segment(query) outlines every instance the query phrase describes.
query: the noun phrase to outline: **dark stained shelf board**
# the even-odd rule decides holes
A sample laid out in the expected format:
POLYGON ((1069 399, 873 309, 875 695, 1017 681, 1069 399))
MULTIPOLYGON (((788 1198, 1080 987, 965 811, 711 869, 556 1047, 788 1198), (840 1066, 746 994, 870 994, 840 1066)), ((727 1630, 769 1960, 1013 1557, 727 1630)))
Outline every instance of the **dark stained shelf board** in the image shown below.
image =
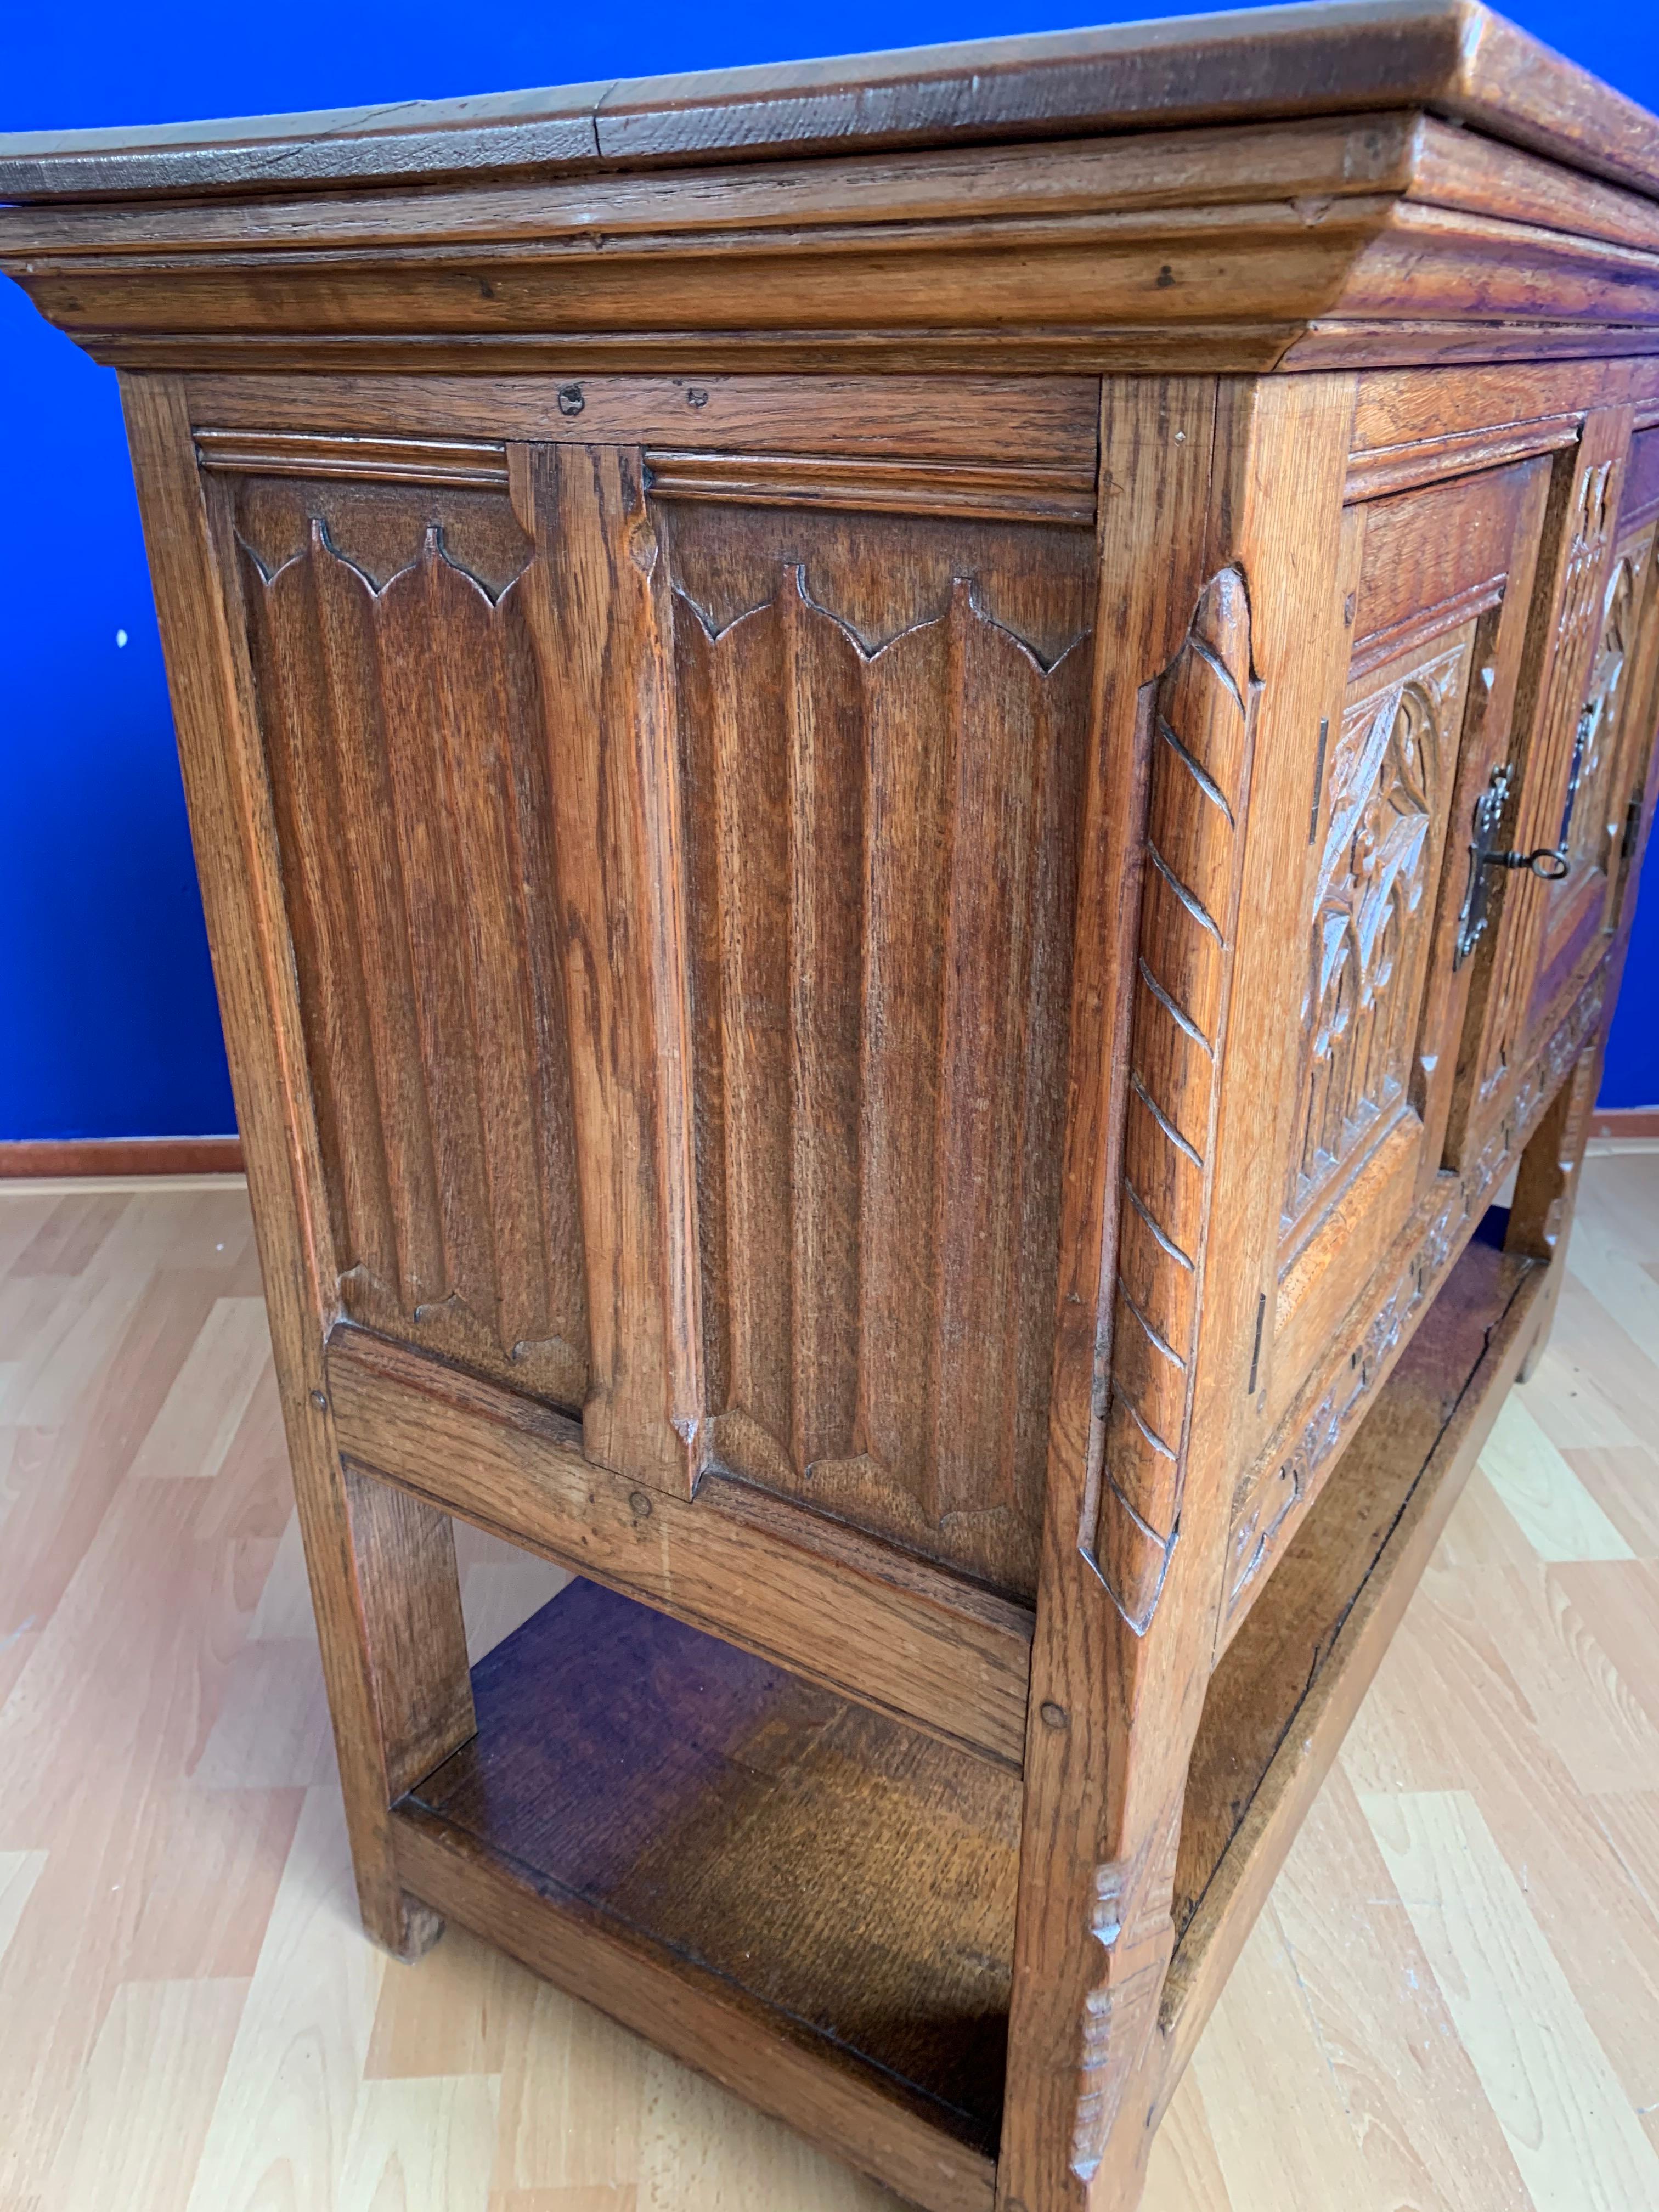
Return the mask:
POLYGON ((398 1802, 397 1820, 507 1875, 530 1911, 566 1911, 650 1952, 668 1978, 720 1987, 773 2017, 779 2032, 964 2146, 993 2155, 1000 2130, 1016 1876, 1019 1789, 1016 1777, 836 1697, 750 1655, 588 1582, 577 1580, 472 1670, 478 1733, 398 1802))
POLYGON ((1339 0, 1339 4, 1276 8, 736 70, 308 114, 140 128, 0 136, 0 199, 36 201, 131 194, 301 191, 330 186, 531 172, 564 173, 1097 134, 1156 125, 1370 112, 1416 104, 1585 170, 1659 194, 1659 131, 1643 109, 1471 0, 1339 0))

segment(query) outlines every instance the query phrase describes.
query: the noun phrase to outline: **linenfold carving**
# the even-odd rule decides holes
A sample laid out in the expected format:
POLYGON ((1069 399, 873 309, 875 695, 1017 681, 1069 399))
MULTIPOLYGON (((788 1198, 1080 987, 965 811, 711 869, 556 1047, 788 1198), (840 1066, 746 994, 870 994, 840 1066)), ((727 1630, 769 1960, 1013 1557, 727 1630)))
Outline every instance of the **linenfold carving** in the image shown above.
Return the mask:
POLYGON ((674 601, 693 1029, 705 1372, 714 1460, 750 1479, 970 1565, 994 1522, 1003 1572, 1035 1581, 1052 1346, 1078 785, 1086 729, 1090 652, 1081 641, 1050 666, 984 611, 969 580, 958 580, 945 611, 874 649, 811 595, 804 568, 788 563, 770 600, 718 630, 683 593, 674 601))
POLYGON ((1325 1472, 1366 1409, 1417 1313, 1435 1291, 1482 1214, 1498 1182, 1596 1029, 1604 1009, 1606 971, 1599 968, 1531 1066, 1507 1114, 1467 1172, 1445 1182, 1389 1288, 1358 1337, 1291 1412, 1261 1459, 1244 1477, 1235 1501, 1224 1633, 1251 1595, 1268 1561, 1310 1502, 1325 1472))
POLYGON ((1140 2065, 1157 2021, 1160 1997, 1174 1945, 1172 1904, 1182 1807, 1178 1800, 1133 1856, 1097 1866, 1088 1934, 1105 1949, 1105 1974, 1088 1995, 1081 2027, 1078 2092, 1071 2154, 1072 2170, 1086 2183, 1097 2170, 1128 2086, 1140 2065))
POLYGON ((559 936, 539 696, 513 583, 497 597, 449 558, 439 527, 411 519, 419 556, 380 586, 335 550, 324 515, 313 512, 304 550, 270 572, 245 544, 242 577, 343 1308, 355 1317, 568 1405, 580 1405, 586 1382, 587 1330, 558 949, 559 936))
POLYGON ((1243 814, 1249 780, 1255 696, 1248 591, 1240 570, 1227 567, 1204 587, 1186 642, 1157 684, 1152 703, 1148 795, 1102 1474, 1093 1528, 1083 1545, 1130 1628, 1143 1634, 1153 1617, 1178 1532, 1210 1194, 1211 1164, 1239 896, 1243 814))

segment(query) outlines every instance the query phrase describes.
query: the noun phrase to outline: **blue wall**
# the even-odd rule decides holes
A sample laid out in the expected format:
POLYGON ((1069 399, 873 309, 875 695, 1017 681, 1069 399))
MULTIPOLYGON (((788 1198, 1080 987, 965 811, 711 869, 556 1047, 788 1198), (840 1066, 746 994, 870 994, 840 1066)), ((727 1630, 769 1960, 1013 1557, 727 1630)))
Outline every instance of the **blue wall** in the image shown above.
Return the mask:
MULTIPOLYGON (((0 472, 7 526, 0 535, 0 1138, 221 1133, 234 1126, 114 380, 39 319, 17 290, 0 283, 0 472)), ((225 9, 222 0, 155 0, 146 8, 24 6, 17 0, 0 43, 0 130, 132 124, 454 94, 1185 13, 1179 7, 1054 0, 805 0, 787 11, 751 0, 714 15, 654 0, 599 11, 456 9, 451 0, 342 7, 337 0, 289 0, 280 9, 225 9)), ((1515 19, 1647 104, 1659 107, 1659 52, 1647 0, 1512 0, 1515 19)), ((1606 1103, 1659 1103, 1659 866, 1653 864, 1608 1060, 1606 1103)))

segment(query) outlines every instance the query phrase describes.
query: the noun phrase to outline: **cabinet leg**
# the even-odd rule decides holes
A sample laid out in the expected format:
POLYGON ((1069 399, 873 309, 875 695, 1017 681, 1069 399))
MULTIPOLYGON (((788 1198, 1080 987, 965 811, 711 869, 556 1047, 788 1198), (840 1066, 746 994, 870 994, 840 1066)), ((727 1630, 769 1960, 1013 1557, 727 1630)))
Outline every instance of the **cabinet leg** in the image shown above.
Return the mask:
POLYGON ((1537 1332, 1517 1374, 1521 1382, 1529 1379, 1549 1340, 1565 1269, 1565 1256, 1594 1102, 1599 1087, 1601 1053, 1599 1042, 1582 1054, 1522 1154, 1505 1244, 1506 1250, 1550 1262, 1550 1272, 1539 1300, 1537 1332))
POLYGON ((314 1460, 305 1465, 295 1453, 296 1492, 330 1700, 360 1905, 366 1933, 394 1955, 409 1960, 421 1956, 441 1934, 442 1919, 405 1893, 395 1869, 389 1808, 397 1797, 473 1733, 475 1726, 451 1523, 447 1516, 392 1486, 345 1468, 325 1487, 314 1460))
POLYGON ((440 1932, 438 1917, 406 1897, 396 1873, 389 1809, 397 1795, 473 1731, 471 1693, 450 1525, 429 1506, 342 1468, 328 1409, 323 1341, 337 1309, 339 1262, 331 1246, 330 1203, 315 1132, 269 786, 241 624, 227 599, 235 575, 222 508, 216 524, 206 506, 185 389, 179 379, 144 376, 126 379, 123 390, 212 951, 258 1237, 267 1308, 364 1924, 374 1939, 401 1957, 417 1956, 440 1932))
POLYGON ((1188 1755, 1201 1710, 1204 1677, 1190 1667, 1190 1623, 1161 1622, 1141 1641, 1103 1603, 1089 1624, 1072 1622, 1071 1656, 1085 1644, 1115 1690, 1104 1704, 1124 1724, 1098 1729, 1083 1696, 1066 1700, 1048 1652, 1036 1662, 1047 1689, 1028 1742, 1026 1814, 999 2212, 1132 2212, 1140 2197, 1152 2137, 1151 2115, 1164 2087, 1164 2053, 1158 2013, 1173 1948, 1172 1895, 1188 1755), (1094 1825, 1104 1800, 1105 1832, 1094 1825))

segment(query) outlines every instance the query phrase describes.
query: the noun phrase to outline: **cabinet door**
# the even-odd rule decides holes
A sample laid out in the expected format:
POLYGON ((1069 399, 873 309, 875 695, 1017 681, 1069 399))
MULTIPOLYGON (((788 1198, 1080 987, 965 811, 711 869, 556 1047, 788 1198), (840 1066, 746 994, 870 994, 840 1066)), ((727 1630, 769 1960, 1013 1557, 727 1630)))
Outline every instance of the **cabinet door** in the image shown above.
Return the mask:
POLYGON ((1292 1081, 1279 1116, 1283 1197, 1279 1261, 1263 1336, 1270 1415, 1283 1412, 1322 1358, 1439 1171, 1467 985, 1454 953, 1468 867, 1459 827, 1508 740, 1548 467, 1538 459, 1350 510, 1345 549, 1354 637, 1345 694, 1328 726, 1310 821, 1304 981, 1292 1081))
POLYGON ((1499 849, 1551 852, 1567 838, 1570 873, 1559 885, 1523 870, 1496 872, 1490 885, 1488 926, 1470 961, 1468 1012, 1447 1139, 1447 1164, 1461 1169, 1478 1155, 1503 1120, 1516 1082, 1593 958, 1607 906, 1606 850, 1595 817, 1606 810, 1619 749, 1628 654, 1615 641, 1634 617, 1651 560, 1651 538, 1638 532, 1622 544, 1633 563, 1626 583, 1620 584, 1621 526, 1630 447, 1630 410, 1604 409, 1588 417, 1577 444, 1557 455, 1512 748, 1509 796, 1494 830, 1499 849), (1568 799, 1574 777, 1583 786, 1585 738, 1594 743, 1596 793, 1568 799), (1608 688, 1601 710, 1590 705, 1599 665, 1608 688), (1615 651, 1601 653, 1613 623, 1615 651))
POLYGON ((1575 723, 1556 841, 1567 872, 1538 894, 1540 953, 1528 1014, 1528 1030, 1534 1039, 1547 1033, 1599 959, 1616 924, 1626 863, 1636 840, 1652 731, 1644 725, 1656 599, 1656 508, 1659 507, 1659 429, 1633 439, 1606 581, 1601 591, 1583 702, 1575 723))

